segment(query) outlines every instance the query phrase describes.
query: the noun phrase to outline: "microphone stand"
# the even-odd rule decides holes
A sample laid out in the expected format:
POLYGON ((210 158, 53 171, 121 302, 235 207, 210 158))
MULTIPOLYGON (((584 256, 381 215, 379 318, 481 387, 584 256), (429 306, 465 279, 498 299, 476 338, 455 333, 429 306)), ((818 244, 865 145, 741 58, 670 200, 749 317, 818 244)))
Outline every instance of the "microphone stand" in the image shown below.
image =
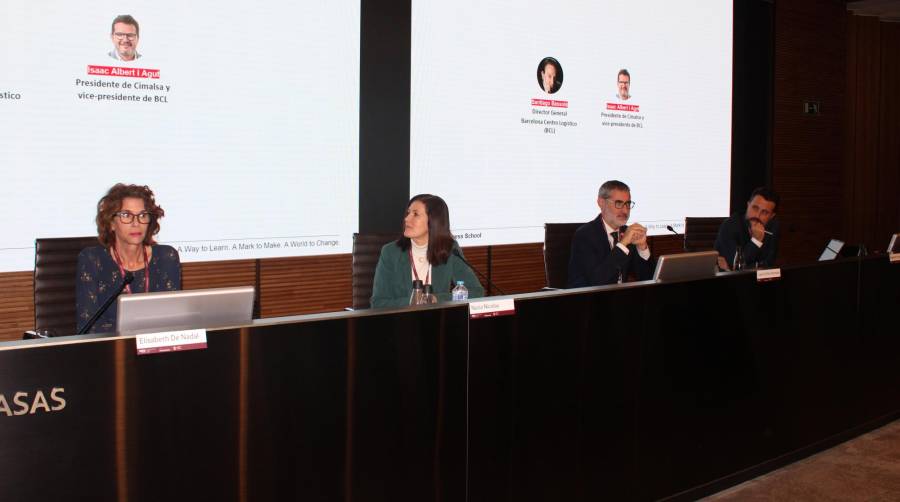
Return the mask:
POLYGON ((861 299, 862 279, 861 272, 863 257, 867 256, 867 250, 865 245, 861 243, 858 245, 857 260, 857 292, 856 297, 857 309, 857 314, 861 313, 860 312, 861 299))
POLYGON ((457 248, 452 249, 452 254, 458 258, 472 270, 478 274, 481 278, 487 281, 491 288, 496 289, 502 296, 507 294, 498 287, 487 277, 469 263, 461 254, 457 248))
MULTIPOLYGON (((668 230, 672 233, 676 235, 682 235, 677 232, 671 225, 667 225, 666 228, 668 230)), ((683 238, 683 249, 686 253, 688 251, 687 248, 686 244, 687 244, 686 240, 686 236, 682 236, 683 238)))
POLYGON ((84 334, 88 332, 102 315, 120 295, 125 288, 127 286, 134 280, 134 276, 132 272, 126 271, 123 281, 115 293, 107 299, 104 303, 84 325, 77 332, 78 335, 84 334))

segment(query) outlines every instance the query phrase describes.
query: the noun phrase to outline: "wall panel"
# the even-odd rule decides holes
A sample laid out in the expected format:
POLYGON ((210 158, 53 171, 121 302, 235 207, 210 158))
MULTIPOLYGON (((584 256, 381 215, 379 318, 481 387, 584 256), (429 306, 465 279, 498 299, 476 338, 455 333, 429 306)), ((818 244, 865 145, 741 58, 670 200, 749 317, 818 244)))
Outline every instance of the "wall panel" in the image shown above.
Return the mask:
POLYGON ((33 272, 27 270, 26 272, 0 273, 0 341, 20 339, 23 332, 34 327, 33 272))
POLYGON ((900 191, 900 24, 880 22, 877 18, 848 15, 847 62, 848 113, 843 178, 846 188, 843 198, 843 224, 846 241, 853 243, 863 243, 871 250, 884 251, 890 235, 900 230, 900 203, 897 198, 900 191))
POLYGON ((773 185, 783 198, 778 211, 782 226, 782 237, 779 243, 779 261, 783 263, 803 262, 817 257, 827 240, 840 234, 841 207, 846 88, 846 12, 843 2, 825 2, 813 0, 798 0, 790 2, 775 2, 775 17, 773 164, 773 185), (819 115, 804 115, 804 101, 818 101, 821 111, 819 115))

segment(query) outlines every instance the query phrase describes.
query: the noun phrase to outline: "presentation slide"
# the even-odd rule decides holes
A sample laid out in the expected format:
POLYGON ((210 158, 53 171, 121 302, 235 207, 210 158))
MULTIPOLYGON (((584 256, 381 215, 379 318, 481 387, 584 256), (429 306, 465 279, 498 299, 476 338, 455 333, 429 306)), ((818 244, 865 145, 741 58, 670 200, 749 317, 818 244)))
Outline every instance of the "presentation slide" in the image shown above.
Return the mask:
POLYGON ((587 222, 598 216, 597 193, 603 181, 615 179, 629 184, 634 205, 630 221, 644 224, 652 235, 666 233, 667 224, 682 232, 685 216, 727 216, 729 208, 732 82, 732 2, 719 0, 673 2, 665 0, 540 2, 527 0, 461 0, 454 2, 412 1, 411 193, 432 193, 442 196, 450 206, 452 229, 462 245, 504 244, 543 241, 543 223, 587 222))
POLYGON ((3 190, 0 206, 4 221, 0 239, 0 271, 33 270, 35 238, 97 235, 95 218, 97 201, 117 182, 150 186, 165 213, 157 240, 178 248, 182 262, 347 253, 358 224, 359 54, 360 0, 243 2, 215 1, 93 2, 5 0, 0 21, 0 155, 3 190))

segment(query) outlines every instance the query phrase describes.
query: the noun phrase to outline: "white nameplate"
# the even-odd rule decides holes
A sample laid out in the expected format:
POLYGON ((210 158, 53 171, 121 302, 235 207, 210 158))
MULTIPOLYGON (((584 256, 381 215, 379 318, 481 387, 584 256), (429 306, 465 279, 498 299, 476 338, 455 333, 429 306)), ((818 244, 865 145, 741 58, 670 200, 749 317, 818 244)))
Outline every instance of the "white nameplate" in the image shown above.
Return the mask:
POLYGON ((515 312, 514 299, 499 299, 495 300, 488 300, 473 302, 469 302, 470 318, 474 319, 488 317, 492 317, 508 315, 513 315, 515 312))
POLYGON ((764 282, 776 280, 781 278, 781 273, 780 268, 774 268, 770 269, 757 269, 757 278, 758 282, 764 282))
POLYGON ((889 256, 890 263, 900 263, 900 253, 890 253, 889 256))
POLYGON ((190 330, 185 330, 136 335, 136 346, 138 355, 144 355, 157 353, 204 349, 207 347, 206 329, 194 329, 190 330))

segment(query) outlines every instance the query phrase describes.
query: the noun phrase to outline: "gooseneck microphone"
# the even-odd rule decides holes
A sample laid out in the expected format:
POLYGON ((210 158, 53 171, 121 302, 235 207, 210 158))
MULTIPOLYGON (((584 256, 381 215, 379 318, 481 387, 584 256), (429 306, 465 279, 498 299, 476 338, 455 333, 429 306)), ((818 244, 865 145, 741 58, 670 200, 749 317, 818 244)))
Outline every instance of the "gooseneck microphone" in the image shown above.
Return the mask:
POLYGON ((79 335, 87 333, 94 325, 97 321, 106 311, 116 299, 120 296, 122 292, 134 279, 134 275, 131 271, 126 271, 122 283, 114 294, 107 299, 104 303, 84 325, 78 330, 77 334, 79 335))
MULTIPOLYGON (((678 236, 682 236, 682 234, 679 234, 671 225, 667 225, 666 228, 668 230, 674 234, 678 236)), ((683 236, 683 247, 684 251, 688 251, 686 236, 683 236)))
POLYGON ((476 268, 469 263, 461 254, 457 248, 453 248, 452 253, 477 274, 489 284, 491 288, 496 289, 502 296, 507 294, 498 287, 487 277, 483 274, 476 268))

